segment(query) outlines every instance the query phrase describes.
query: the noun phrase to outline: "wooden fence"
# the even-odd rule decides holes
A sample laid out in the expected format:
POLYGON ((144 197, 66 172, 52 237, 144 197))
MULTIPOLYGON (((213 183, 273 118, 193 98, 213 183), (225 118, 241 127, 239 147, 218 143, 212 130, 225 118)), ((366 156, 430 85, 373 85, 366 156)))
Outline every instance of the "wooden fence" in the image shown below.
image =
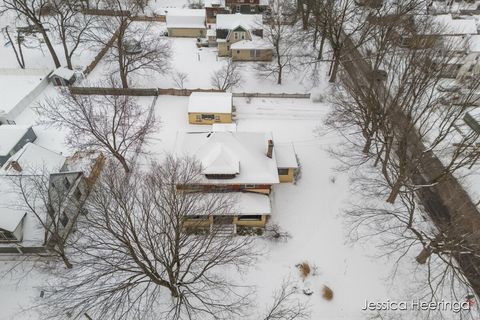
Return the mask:
POLYGON ((90 72, 94 70, 94 69, 101 60, 112 46, 113 46, 113 44, 116 40, 118 36, 121 26, 120 26, 113 35, 112 37, 107 43, 100 51, 95 57, 91 63, 87 66, 83 72, 83 73, 86 77, 90 72))
POLYGON ((287 98, 306 99, 310 99, 310 93, 305 94, 297 93, 232 93, 233 97, 257 98, 287 98))
MULTIPOLYGON (((96 87, 69 87, 71 94, 86 95, 118 95, 141 96, 156 96, 161 95, 184 96, 190 96, 192 92, 223 92, 222 90, 214 89, 203 89, 199 88, 195 89, 185 89, 163 88, 126 88, 128 89, 120 88, 96 87)), ((310 99, 310 94, 305 94, 295 93, 291 94, 287 93, 232 93, 233 97, 238 97, 271 98, 285 98, 306 99, 310 99)))

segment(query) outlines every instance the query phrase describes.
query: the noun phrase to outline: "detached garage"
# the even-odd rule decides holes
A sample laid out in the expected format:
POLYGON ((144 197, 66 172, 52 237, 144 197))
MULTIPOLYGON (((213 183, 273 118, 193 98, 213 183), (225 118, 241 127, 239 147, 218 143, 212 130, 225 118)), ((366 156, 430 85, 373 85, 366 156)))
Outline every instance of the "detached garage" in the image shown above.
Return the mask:
POLYGON ((189 124, 202 124, 209 125, 215 123, 232 123, 232 94, 223 92, 194 92, 190 95, 188 107, 189 124))
POLYGON ((204 9, 169 9, 166 13, 166 21, 168 34, 171 37, 204 38, 206 35, 206 17, 204 9))

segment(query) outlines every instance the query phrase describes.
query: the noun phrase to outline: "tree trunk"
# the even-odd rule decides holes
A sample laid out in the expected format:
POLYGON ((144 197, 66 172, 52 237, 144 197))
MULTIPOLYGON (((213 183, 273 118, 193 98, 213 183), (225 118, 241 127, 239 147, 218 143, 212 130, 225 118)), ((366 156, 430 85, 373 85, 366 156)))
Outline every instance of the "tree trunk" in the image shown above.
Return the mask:
POLYGON ((420 264, 425 264, 430 256, 431 256, 431 249, 427 248, 423 248, 419 255, 416 257, 416 261, 420 264))
POLYGON ((67 257, 63 252, 61 255, 62 260, 65 265, 67 269, 72 269, 73 267, 73 266, 67 257))
POLYGON ((37 24, 37 26, 39 29, 44 39, 46 45, 51 55, 54 62, 56 68, 59 68, 61 65, 59 59, 47 34, 42 24, 37 24))
POLYGON ((403 184, 403 179, 400 177, 399 177, 393 186, 389 195, 386 201, 389 203, 393 204, 395 201, 398 195, 403 184))
POLYGON ((126 173, 130 173, 130 168, 126 160, 122 155, 118 153, 113 153, 114 157, 120 162, 126 173))
POLYGON ((339 65, 339 61, 337 57, 335 55, 334 61, 331 63, 333 64, 331 70, 329 82, 332 83, 336 82, 336 78, 338 71, 339 65))

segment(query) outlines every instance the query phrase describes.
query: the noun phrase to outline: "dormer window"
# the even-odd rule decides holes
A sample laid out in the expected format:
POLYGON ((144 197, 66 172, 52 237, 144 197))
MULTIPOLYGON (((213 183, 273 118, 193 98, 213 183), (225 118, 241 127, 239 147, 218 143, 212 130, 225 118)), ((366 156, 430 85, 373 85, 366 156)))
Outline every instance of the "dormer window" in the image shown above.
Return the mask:
POLYGON ((12 232, 7 231, 3 229, 0 229, 0 242, 13 242, 18 241, 18 240, 12 232))

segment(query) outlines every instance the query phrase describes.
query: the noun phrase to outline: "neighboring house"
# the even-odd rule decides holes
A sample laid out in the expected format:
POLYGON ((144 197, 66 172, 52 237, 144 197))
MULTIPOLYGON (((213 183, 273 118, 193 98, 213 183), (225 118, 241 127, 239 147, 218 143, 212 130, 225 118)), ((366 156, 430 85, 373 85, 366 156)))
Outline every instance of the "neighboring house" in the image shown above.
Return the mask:
POLYGON ((273 46, 263 39, 254 36, 251 40, 243 40, 235 43, 230 46, 231 52, 231 57, 233 61, 271 61, 273 57, 273 46))
POLYGON ((216 18, 218 14, 224 14, 229 13, 226 7, 225 6, 225 0, 205 0, 205 4, 206 18, 207 23, 216 23, 216 18))
POLYGON ((0 167, 4 165, 11 156, 12 156, 26 144, 29 142, 34 142, 37 137, 35 133, 31 127, 18 125, 0 125, 0 167))
POLYGON ((216 35, 218 47, 218 56, 231 56, 231 45, 238 42, 247 40, 252 41, 253 37, 263 37, 263 19, 261 15, 227 14, 221 14, 217 16, 216 35))
POLYGON ((476 107, 478 108, 473 108, 467 112, 465 113, 464 118, 463 117, 465 123, 474 131, 478 134, 480 134, 480 108, 476 107))
POLYGON ((475 19, 454 18, 449 14, 445 15, 429 16, 411 16, 408 22, 403 25, 401 30, 396 31, 400 46, 412 49, 419 49, 431 47, 444 37, 460 37, 474 35, 478 33, 475 19))
POLYGON ((169 9, 166 12, 166 23, 169 37, 171 37, 205 38, 206 34, 206 15, 204 9, 169 9))
POLYGON ((58 67, 50 76, 50 80, 53 84, 55 86, 69 86, 73 84, 75 82, 76 78, 75 73, 74 71, 64 67, 58 67))
POLYGON ((48 85, 48 76, 51 70, 47 69, 8 69, 0 68, 0 87, 2 93, 9 93, 7 94, 2 94, 0 101, 0 124, 14 124, 15 118, 21 114, 38 96, 48 85))
MULTIPOLYGON (((186 185, 180 185, 176 187, 186 192, 216 192, 229 193, 235 201, 235 206, 230 214, 215 216, 208 215, 191 217, 185 221, 185 227, 222 228, 228 233, 237 232, 239 228, 264 228, 272 212, 269 195, 271 194, 272 186, 280 182, 279 170, 276 150, 274 151, 273 139, 271 133, 245 132, 236 132, 233 127, 222 126, 218 131, 206 132, 179 133, 177 137, 177 147, 176 154, 181 157, 185 156, 193 158, 200 162, 202 166, 202 176, 197 182, 186 185)), ((279 150, 283 165, 295 155, 285 155, 290 149, 279 150)), ((288 162, 288 166, 294 165, 288 162)))
POLYGON ((236 13, 251 14, 262 13, 268 9, 268 0, 226 0, 226 5, 232 13, 236 13))
POLYGON ((371 8, 375 8, 377 9, 382 7, 383 5, 383 0, 355 0, 355 3, 360 6, 371 8))
POLYGON ((223 92, 194 92, 189 96, 188 112, 189 124, 201 124, 224 123, 232 123, 232 94, 223 92))
MULTIPOLYGON (((0 170, 0 253, 38 253, 45 252, 49 246, 53 246, 59 237, 66 238, 75 227, 76 221, 90 190, 88 182, 89 177, 85 178, 85 173, 77 168, 83 164, 76 163, 61 155, 32 143, 28 143, 17 152, 0 170), (41 201, 30 202, 39 216, 37 216, 26 206, 25 201, 17 186, 18 182, 23 181, 24 184, 28 184, 31 178, 37 176, 40 182, 42 177, 48 177, 48 205, 41 201), (45 224, 49 230, 57 230, 56 235, 46 231, 45 224)), ((96 171, 103 166, 103 157, 99 157, 89 170, 96 171)), ((31 201, 34 193, 29 193, 28 196, 31 201)), ((36 188, 28 188, 29 192, 36 191, 36 188)))

